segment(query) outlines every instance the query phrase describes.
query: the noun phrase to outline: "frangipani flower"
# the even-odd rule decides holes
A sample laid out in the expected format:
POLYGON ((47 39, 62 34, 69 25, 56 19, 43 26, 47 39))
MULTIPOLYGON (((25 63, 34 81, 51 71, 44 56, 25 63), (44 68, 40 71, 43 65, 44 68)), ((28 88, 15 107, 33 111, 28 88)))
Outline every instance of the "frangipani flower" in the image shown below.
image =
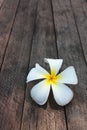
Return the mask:
POLYGON ((52 89, 53 95, 56 102, 58 104, 62 106, 66 105, 67 104, 71 101, 73 97, 73 93, 71 89, 66 85, 64 84, 77 84, 78 82, 77 76, 75 70, 73 66, 71 66, 65 69, 63 72, 59 73, 59 71, 62 65, 63 61, 62 59, 49 59, 45 58, 44 61, 49 64, 50 68, 50 71, 52 72, 49 73, 43 68, 38 64, 36 64, 35 68, 31 69, 31 70, 28 75, 27 78, 27 82, 34 81, 32 80, 44 79, 37 84, 31 89, 31 96, 36 103, 40 105, 41 105, 45 104, 48 98, 50 91, 50 89, 52 89))

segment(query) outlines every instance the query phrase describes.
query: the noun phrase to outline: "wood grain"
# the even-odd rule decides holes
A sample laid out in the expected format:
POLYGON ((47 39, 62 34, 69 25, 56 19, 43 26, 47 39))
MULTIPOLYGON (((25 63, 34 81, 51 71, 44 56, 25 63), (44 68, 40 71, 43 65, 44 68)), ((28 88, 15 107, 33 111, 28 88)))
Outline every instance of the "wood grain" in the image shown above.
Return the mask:
POLYGON ((86 38, 87 32, 87 0, 27 0, 0 0, 0 130, 61 130, 87 130, 87 63, 86 65, 87 59, 87 36, 86 38), (39 106, 31 99, 30 95, 30 91, 33 86, 37 83, 36 81, 28 84, 25 83, 28 71, 38 63, 44 67, 49 71, 49 67, 45 64, 43 60, 45 57, 50 58, 63 58, 64 62, 62 70, 67 67, 71 65, 75 66, 76 72, 78 76, 79 82, 77 86, 68 85, 73 89, 74 93, 74 98, 71 103, 70 103, 65 107, 61 107, 56 104, 53 98, 52 91, 51 92, 49 98, 47 102, 44 106, 39 106))
POLYGON ((1 6, 0 15, 0 70, 1 68, 1 67, 5 53, 9 38, 12 27, 14 20, 16 12, 18 5, 19 0, 13 0, 15 1, 11 0, 5 0, 2 7, 1 6))
POLYGON ((5 0, 0 0, 0 8, 1 8, 4 1, 5 0))
POLYGON ((76 1, 71 0, 71 6, 74 8, 72 8, 74 16, 75 21, 77 26, 77 28, 81 42, 83 48, 83 52, 85 56, 86 60, 87 63, 87 1, 85 0, 80 1, 82 0, 74 0, 76 1))
POLYGON ((0 130, 20 130, 21 126, 21 122, 23 107, 24 98, 25 90, 25 84, 28 66, 29 59, 30 55, 31 47, 31 42, 33 34, 34 23, 36 12, 36 5, 37 5, 35 0, 21 0, 21 2, 18 11, 15 21, 14 25, 10 38, 7 49, 6 53, 2 67, 0 75, 0 130))
MULTIPOLYGON (((22 124, 22 128, 21 130, 58 130, 66 130, 66 123, 65 119, 64 110, 63 108, 58 106, 53 99, 52 92, 50 95, 49 99, 45 105, 44 106, 40 106, 35 103, 31 98, 30 95, 30 91, 32 87, 37 83, 35 82, 31 83, 30 83, 27 85, 25 102, 24 104, 24 108, 22 124)), ((37 16, 36 21, 36 25, 33 38, 32 44, 32 48, 30 60, 29 70, 36 65, 34 64, 37 63, 38 63, 43 66, 46 67, 43 60, 45 57, 52 58, 57 58, 57 53, 55 39, 53 22, 51 6, 51 1, 49 0, 40 0, 38 1, 37 16)))
POLYGON ((79 81, 78 85, 72 87, 73 90, 75 94, 74 97, 73 101, 68 105, 65 107, 66 111, 67 123, 68 130, 86 130, 87 128, 87 66, 86 66, 83 54, 83 51, 81 47, 80 41, 77 30, 72 11, 69 0, 54 0, 53 2, 53 6, 54 18, 56 31, 57 43, 59 57, 64 59, 64 68, 68 66, 73 65, 75 66, 79 81))

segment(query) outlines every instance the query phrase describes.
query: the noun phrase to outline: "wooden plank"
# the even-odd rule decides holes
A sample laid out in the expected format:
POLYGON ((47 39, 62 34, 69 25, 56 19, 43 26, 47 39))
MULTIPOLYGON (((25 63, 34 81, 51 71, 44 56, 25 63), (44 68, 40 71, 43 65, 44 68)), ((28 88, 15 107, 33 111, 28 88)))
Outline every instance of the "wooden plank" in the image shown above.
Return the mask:
POLYGON ((68 130, 86 130, 87 128, 87 67, 85 63, 83 53, 80 42, 79 38, 75 24, 75 23, 72 11, 69 0, 54 0, 52 1, 53 5, 54 19, 55 23, 56 33, 57 41, 58 51, 59 57, 64 59, 64 66, 63 68, 67 67, 71 65, 74 65, 76 69, 79 81, 79 84, 75 86, 72 87, 73 90, 75 94, 74 97, 73 101, 68 105, 65 107, 66 109, 67 124, 68 130))
POLYGON ((22 115, 24 98, 25 90, 25 83, 28 69, 28 65, 30 54, 31 46, 31 42, 33 34, 34 24, 36 13, 36 0, 21 0, 21 1, 17 15, 15 21, 13 29, 11 35, 6 53, 2 67, 0 75, 0 130, 20 130, 21 124, 22 115))
POLYGON ((4 56, 8 41, 12 27, 14 20, 16 12, 18 6, 19 0, 5 0, 2 7, 0 11, 0 68, 1 70, 1 66, 3 61, 4 56))
POLYGON ((76 1, 71 0, 71 6, 73 7, 72 11, 73 9, 73 15, 74 13, 75 20, 77 27, 78 31, 81 41, 83 48, 84 53, 86 60, 87 63, 87 1, 85 0, 80 1, 82 0, 74 0, 76 1))
MULTIPOLYGON (((32 82, 27 85, 25 102, 24 107, 23 117, 22 124, 22 128, 21 130, 58 130, 66 130, 66 124, 65 120, 64 109, 61 107, 60 107, 54 102, 52 94, 50 95, 49 100, 44 106, 40 106, 38 105, 33 101, 32 100, 30 96, 30 91, 31 87, 35 85, 35 82, 32 82)), ((55 39, 53 22, 51 8, 51 4, 50 0, 39 0, 37 12, 36 26, 33 39, 32 45, 32 49, 29 68, 30 69, 35 66, 35 63, 38 63, 43 66, 46 67, 43 60, 45 57, 56 58, 57 58, 57 53, 55 39)))
POLYGON ((5 0, 0 0, 0 8, 1 8, 4 1, 5 0))

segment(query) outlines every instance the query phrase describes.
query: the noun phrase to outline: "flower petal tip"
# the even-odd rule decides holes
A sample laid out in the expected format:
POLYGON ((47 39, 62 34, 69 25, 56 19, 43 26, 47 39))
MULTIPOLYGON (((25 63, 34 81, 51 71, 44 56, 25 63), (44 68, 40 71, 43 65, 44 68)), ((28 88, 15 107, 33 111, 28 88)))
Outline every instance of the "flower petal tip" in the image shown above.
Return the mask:
POLYGON ((61 106, 66 106, 67 105, 72 101, 74 94, 72 94, 70 99, 69 100, 62 103, 56 103, 61 106))
POLYGON ((59 105, 61 106, 65 106, 69 104, 73 99, 74 95, 73 91, 70 99, 71 100, 69 100, 64 104, 59 105))
POLYGON ((28 83, 27 79, 26 82, 27 83, 28 83))
POLYGON ((54 59, 48 58, 44 58, 44 62, 47 63, 49 63, 47 62, 51 60, 55 61, 59 61, 63 62, 63 59, 54 59))
POLYGON ((58 105, 63 106, 64 106, 69 103, 72 99, 74 94, 73 95, 73 91, 66 85, 64 84, 60 84, 57 86, 52 86, 53 94, 55 100, 58 105))
POLYGON ((26 83, 30 82, 30 80, 28 79, 26 79, 26 83))
POLYGON ((78 84, 78 79, 76 71, 74 66, 70 66, 72 69, 74 74, 73 77, 75 77, 75 81, 74 84, 78 84))
POLYGON ((44 80, 42 81, 37 84, 32 88, 30 94, 31 92, 31 96, 34 101, 38 104, 40 105, 44 105, 47 101, 50 91, 50 85, 48 85, 46 84, 46 80, 44 80))
POLYGON ((38 68, 36 67, 40 65, 38 64, 37 62, 35 65, 35 68, 38 68))

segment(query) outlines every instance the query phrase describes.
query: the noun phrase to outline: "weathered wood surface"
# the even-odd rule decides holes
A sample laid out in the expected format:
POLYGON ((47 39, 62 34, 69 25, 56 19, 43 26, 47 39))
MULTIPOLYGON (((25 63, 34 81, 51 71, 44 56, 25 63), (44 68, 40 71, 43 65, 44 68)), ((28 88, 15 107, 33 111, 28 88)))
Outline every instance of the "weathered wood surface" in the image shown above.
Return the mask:
POLYGON ((1 7, 0 12, 0 68, 1 70, 1 66, 2 64, 4 59, 5 53, 8 43, 9 38, 12 30, 12 25, 13 25, 16 13, 16 11, 18 7, 19 0, 13 0, 15 1, 11 0, 5 0, 1 7))
POLYGON ((87 4, 86 0, 74 0, 76 1, 70 0, 0 0, 0 70, 1 68, 0 77, 0 130, 60 130, 87 130, 87 63, 86 65, 87 59, 87 45, 86 47, 87 41, 87 4), (70 86, 73 90, 75 94, 74 98, 70 104, 65 107, 61 107, 57 105, 53 99, 52 92, 50 95, 47 103, 43 106, 38 105, 31 99, 30 94, 30 90, 37 82, 33 82, 26 85, 25 80, 26 82, 26 77, 28 72, 35 64, 37 62, 49 70, 47 66, 43 60, 45 57, 54 58, 63 58, 64 60, 63 69, 70 65, 74 65, 76 69, 79 80, 79 84, 75 86, 70 86))
POLYGON ((1 69, 0 78, 0 130, 20 130, 21 126, 21 122, 22 116, 23 107, 25 91, 25 82, 28 69, 29 60, 31 48, 31 43, 33 32, 36 10, 36 1, 30 0, 32 1, 26 0, 22 0, 19 7, 14 24, 11 35, 9 41, 5 57, 4 56, 4 61, 1 69))
POLYGON ((4 1, 5 0, 0 0, 0 8, 1 8, 4 1))
POLYGON ((86 56, 85 57, 87 63, 87 0, 74 0, 76 1, 72 0, 71 0, 71 4, 74 17, 76 24, 79 37, 80 41, 82 45, 83 49, 84 52, 82 53, 86 56))
POLYGON ((72 11, 71 7, 70 2, 69 0, 60 0, 60 4, 59 6, 59 1, 55 0, 53 2, 54 17, 56 32, 57 42, 57 46, 58 50, 59 58, 63 58, 64 60, 64 68, 71 65, 74 65, 76 69, 79 81, 79 84, 75 86, 72 88, 74 91, 75 92, 74 99, 70 105, 68 105, 65 107, 66 111, 67 122, 67 126, 69 130, 86 130, 87 128, 87 101, 86 103, 87 97, 87 68, 84 57, 83 51, 78 34, 77 28, 76 27, 78 26, 75 26, 75 22, 72 11))
MULTIPOLYGON (((56 47, 55 38, 53 22, 52 15, 51 6, 51 2, 48 0, 39 0, 38 5, 37 11, 36 24, 34 34, 33 36, 32 47, 31 53, 30 62, 29 68, 31 68, 35 66, 36 65, 34 64, 39 62, 40 64, 45 66, 43 61, 44 57, 50 57, 57 58, 57 54, 56 47)), ((52 99, 52 97, 51 97, 45 106, 40 107, 32 101, 30 96, 29 92, 31 88, 31 87, 35 85, 35 83, 30 83, 32 84, 28 84, 26 90, 26 95, 25 99, 24 108, 22 124, 22 130, 30 130, 28 129, 35 130, 41 130, 41 129, 45 130, 49 129, 50 130, 58 130, 56 129, 63 130, 61 129, 66 130, 66 123, 65 119, 64 110, 63 108, 56 105, 52 99)))

